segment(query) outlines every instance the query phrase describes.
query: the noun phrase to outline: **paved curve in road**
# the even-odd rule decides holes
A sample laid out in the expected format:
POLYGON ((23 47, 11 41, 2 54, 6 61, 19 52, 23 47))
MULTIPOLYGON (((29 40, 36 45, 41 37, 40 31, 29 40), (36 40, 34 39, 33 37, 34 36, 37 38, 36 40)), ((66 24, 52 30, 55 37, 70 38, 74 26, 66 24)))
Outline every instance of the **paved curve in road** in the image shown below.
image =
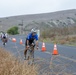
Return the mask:
MULTIPOLYGON (((76 47, 61 45, 57 45, 57 50, 58 48, 59 55, 55 56, 52 55, 52 51, 53 51, 54 44, 48 43, 44 44, 46 45, 46 52, 41 52, 42 42, 39 42, 39 50, 36 50, 35 53, 35 59, 40 59, 38 60, 34 61, 42 66, 40 67, 42 67, 40 72, 43 73, 41 72, 45 70, 45 72, 48 71, 46 72, 51 71, 52 71, 50 67, 51 63, 50 65, 51 62, 53 66, 54 63, 55 66, 62 65, 65 67, 64 70, 60 71, 62 72, 66 70, 65 69, 69 72, 73 73, 71 74, 76 74, 75 71, 76 73, 76 47), (67 65, 69 66, 66 66, 67 65)), ((25 59, 24 58, 23 52, 25 48, 24 43, 25 43, 25 39, 26 37, 22 35, 23 36, 19 35, 15 35, 17 36, 11 36, 9 37, 10 39, 7 44, 6 43, 5 49, 13 53, 15 57, 16 56, 19 56, 20 54, 21 58, 21 59, 25 59), (16 43, 12 42, 11 39, 12 38, 14 38, 12 37, 16 38, 17 42, 16 40, 16 43), (21 38, 23 41, 23 45, 21 45, 19 44, 20 40, 21 38)), ((0 41, 0 47, 3 47, 1 40, 0 41)))

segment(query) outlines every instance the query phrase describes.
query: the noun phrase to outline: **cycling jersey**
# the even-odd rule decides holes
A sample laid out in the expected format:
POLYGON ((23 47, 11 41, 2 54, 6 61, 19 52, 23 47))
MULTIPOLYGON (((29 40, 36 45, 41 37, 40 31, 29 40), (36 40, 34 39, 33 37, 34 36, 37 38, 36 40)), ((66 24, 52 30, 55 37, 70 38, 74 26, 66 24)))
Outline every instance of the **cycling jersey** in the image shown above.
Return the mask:
POLYGON ((27 47, 27 40, 29 40, 29 45, 33 44, 31 43, 35 43, 34 40, 36 40, 37 42, 38 38, 38 35, 36 33, 33 37, 31 32, 29 35, 28 33, 28 37, 27 35, 25 44, 27 47))
POLYGON ((38 38, 38 35, 36 33, 33 37, 32 34, 33 33, 29 33, 26 39, 29 40, 36 40, 37 42, 38 38))

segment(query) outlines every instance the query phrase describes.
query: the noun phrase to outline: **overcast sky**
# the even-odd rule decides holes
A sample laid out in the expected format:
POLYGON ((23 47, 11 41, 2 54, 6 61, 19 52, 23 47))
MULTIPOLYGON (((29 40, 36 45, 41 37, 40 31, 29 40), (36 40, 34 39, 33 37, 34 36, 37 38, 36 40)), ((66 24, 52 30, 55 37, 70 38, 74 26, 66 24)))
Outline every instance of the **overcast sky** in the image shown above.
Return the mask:
POLYGON ((0 0, 0 17, 5 17, 19 15, 36 14, 39 13, 44 13, 57 11, 71 9, 76 9, 76 0, 0 0))

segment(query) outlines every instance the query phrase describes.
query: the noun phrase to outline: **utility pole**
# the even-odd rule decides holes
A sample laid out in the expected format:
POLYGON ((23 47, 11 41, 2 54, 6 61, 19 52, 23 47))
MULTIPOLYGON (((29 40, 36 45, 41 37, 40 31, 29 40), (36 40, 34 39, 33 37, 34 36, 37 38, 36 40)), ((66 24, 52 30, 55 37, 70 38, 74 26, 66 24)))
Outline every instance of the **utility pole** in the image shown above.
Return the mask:
POLYGON ((23 34, 23 21, 22 19, 20 25, 19 23, 20 29, 20 34, 23 34))

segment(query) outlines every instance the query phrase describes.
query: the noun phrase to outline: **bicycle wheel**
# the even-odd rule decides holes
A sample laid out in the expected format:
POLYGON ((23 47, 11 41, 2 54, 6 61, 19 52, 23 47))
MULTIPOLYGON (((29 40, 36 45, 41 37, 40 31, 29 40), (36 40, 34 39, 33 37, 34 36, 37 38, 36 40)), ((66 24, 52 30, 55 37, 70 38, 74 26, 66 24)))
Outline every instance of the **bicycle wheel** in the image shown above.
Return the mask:
POLYGON ((3 44, 5 48, 5 41, 3 44))
POLYGON ((34 61, 34 50, 31 50, 30 53, 30 61, 33 65, 34 61))
POLYGON ((27 51, 26 56, 27 61, 28 59, 28 64, 31 65, 34 63, 34 50, 31 49, 31 46, 27 51))

